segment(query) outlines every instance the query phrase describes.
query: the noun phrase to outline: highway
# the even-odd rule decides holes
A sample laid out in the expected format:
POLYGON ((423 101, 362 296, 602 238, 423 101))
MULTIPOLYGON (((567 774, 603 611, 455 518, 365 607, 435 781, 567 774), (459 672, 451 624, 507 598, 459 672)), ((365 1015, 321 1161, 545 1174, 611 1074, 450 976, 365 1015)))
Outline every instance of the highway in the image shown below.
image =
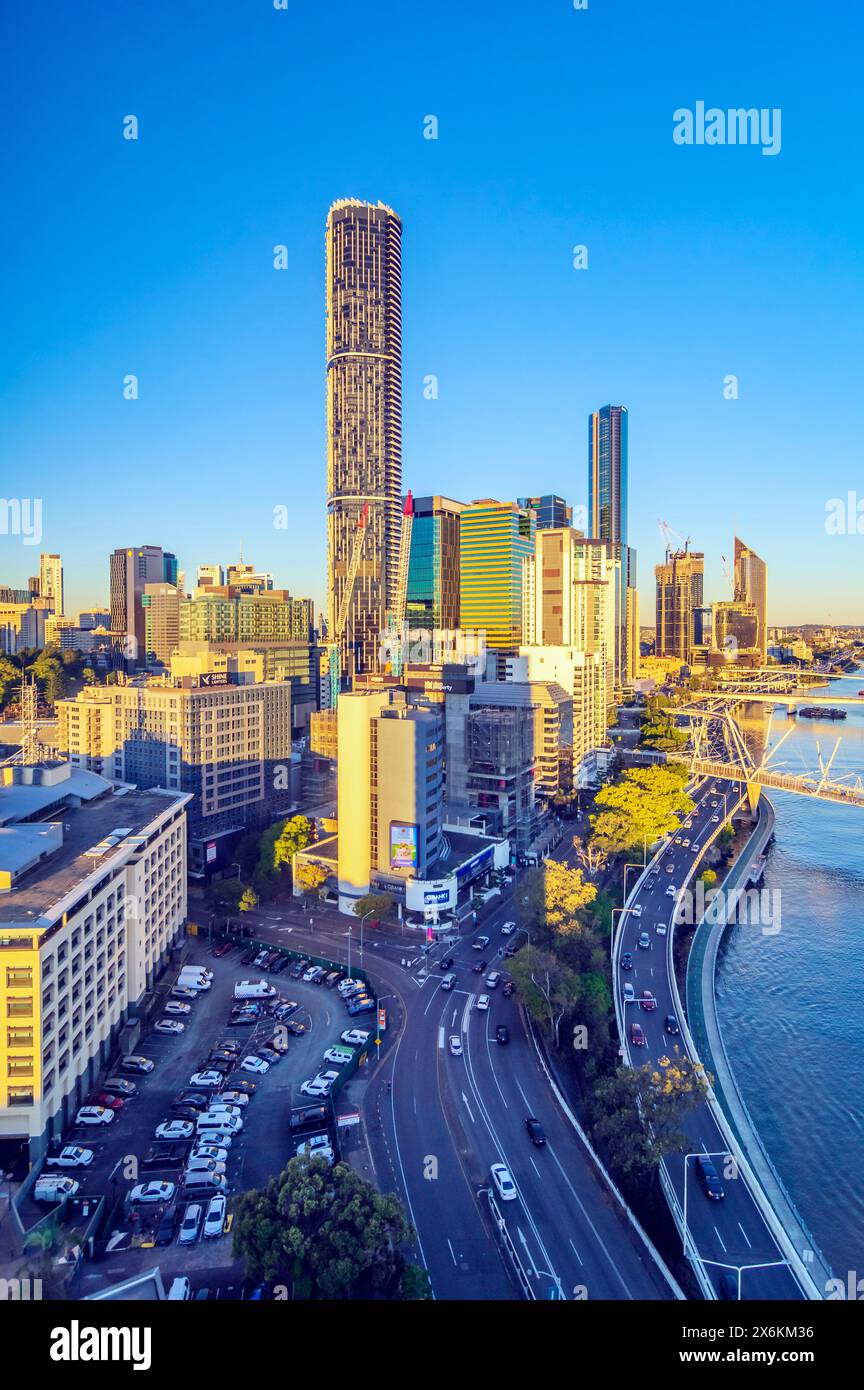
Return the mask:
MULTIPOLYGON (((624 1026, 624 1048, 630 1064, 656 1063, 661 1057, 670 1056, 681 1038, 666 1031, 665 1018, 676 1013, 673 979, 671 926, 678 893, 695 874, 696 853, 740 801, 739 783, 709 779, 694 794, 698 810, 652 862, 652 871, 631 894, 616 943, 616 985, 624 1026), (644 1010, 639 999, 646 988, 655 995, 656 1010, 644 1010), (630 1034, 634 1024, 640 1025, 646 1045, 633 1045, 630 1034), (635 1001, 624 1001, 624 985, 633 985, 635 1001), (630 952, 632 969, 620 968, 623 953, 630 952), (647 932, 648 948, 639 948, 639 936, 647 932)), ((721 1200, 710 1200, 703 1192, 694 1169, 695 1158, 673 1155, 664 1162, 682 1217, 685 1207, 690 1246, 695 1248, 714 1289, 719 1293, 721 1275, 730 1274, 740 1285, 742 1300, 799 1299, 805 1296, 777 1244, 743 1175, 726 1177, 728 1152, 721 1132, 707 1104, 702 1104, 684 1119, 689 1154, 711 1154, 722 1181, 725 1195, 721 1200)))

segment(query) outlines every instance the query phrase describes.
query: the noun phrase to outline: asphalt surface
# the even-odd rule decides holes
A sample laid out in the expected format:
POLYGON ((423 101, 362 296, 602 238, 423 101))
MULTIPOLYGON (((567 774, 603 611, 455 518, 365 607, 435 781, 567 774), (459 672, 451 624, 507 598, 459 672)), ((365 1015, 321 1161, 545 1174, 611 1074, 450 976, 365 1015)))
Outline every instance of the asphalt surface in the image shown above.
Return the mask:
MULTIPOLYGON (((743 1175, 728 1177, 728 1151, 720 1130, 706 1103, 687 1116, 682 1127, 687 1136, 689 1157, 673 1154, 665 1163, 682 1215, 685 1209, 690 1242, 697 1252, 716 1291, 724 1274, 731 1274, 737 1281, 740 1268, 742 1300, 800 1299, 805 1296, 782 1254, 743 1175), (725 1191, 722 1200, 708 1199, 696 1177, 694 1154, 711 1155, 725 1191)), ((622 918, 619 953, 631 952, 633 969, 618 969, 616 982, 624 1023, 624 1047, 630 1064, 643 1065, 671 1055, 682 1039, 665 1031, 665 1016, 675 1014, 671 926, 677 899, 667 893, 670 885, 680 891, 695 873, 695 849, 702 846, 740 799, 733 782, 710 778, 693 794, 700 810, 675 838, 691 840, 690 848, 672 841, 658 854, 655 871, 634 893, 622 918), (656 996, 656 1010, 646 1011, 638 1001, 646 988, 656 996), (645 1038, 645 1046, 634 1046, 629 1038, 633 1023, 639 1023, 645 1038), (623 1002, 623 986, 633 984, 636 1002, 623 1002), (646 931, 651 945, 640 950, 637 938, 646 931), (658 923, 666 928, 665 934, 657 931, 658 923)))

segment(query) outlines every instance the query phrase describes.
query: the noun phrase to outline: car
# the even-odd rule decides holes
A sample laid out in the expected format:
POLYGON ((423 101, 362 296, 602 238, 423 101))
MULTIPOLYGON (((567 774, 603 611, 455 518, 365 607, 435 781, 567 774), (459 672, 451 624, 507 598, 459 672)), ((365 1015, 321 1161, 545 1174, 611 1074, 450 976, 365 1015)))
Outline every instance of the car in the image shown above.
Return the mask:
POLYGON ((242 1110, 240 1106, 215 1101, 204 1113, 210 1116, 216 1115, 223 1116, 231 1116, 235 1118, 242 1118, 242 1110))
POLYGON ((276 974, 282 973, 289 966, 291 959, 288 955, 281 954, 279 958, 272 967, 271 973, 276 974))
POLYGON ((188 1143, 155 1145, 148 1149, 140 1160, 140 1167, 144 1169, 161 1169, 179 1167, 181 1163, 185 1162, 188 1151, 188 1143))
POLYGON ((255 1026, 259 1020, 257 1013, 254 1014, 247 1011, 243 1011, 237 1014, 232 1013, 230 1021, 232 1027, 241 1026, 255 1026))
POLYGON ((641 904, 637 903, 629 909, 632 916, 637 917, 641 917, 643 909, 641 904))
POLYGON ((331 1163, 336 1159, 328 1134, 317 1134, 302 1142, 296 1148, 296 1156, 325 1157, 331 1163))
POLYGON ((516 929, 518 924, 514 921, 507 921, 502 925, 501 932, 502 936, 510 936, 516 929))
POLYGON ((211 955, 216 958, 220 958, 229 953, 232 949, 232 943, 228 942, 222 942, 212 949, 211 955))
POLYGON ((281 1060, 281 1051, 267 1045, 263 1045, 256 1049, 254 1055, 268 1064, 268 1066, 278 1064, 281 1060))
POLYGON ((172 999, 184 1001, 192 1001, 197 998, 197 991, 191 988, 180 985, 174 985, 170 992, 172 999))
POLYGON ((172 1120, 177 1119, 195 1121, 200 1112, 199 1108, 194 1105, 173 1103, 169 1109, 168 1118, 172 1120))
POLYGON ((147 1183, 135 1185, 129 1193, 129 1201, 133 1204, 150 1204, 170 1201, 174 1196, 176 1188, 174 1183, 167 1181, 153 1181, 147 1183))
POLYGON ((154 1137, 159 1140, 174 1141, 191 1139, 194 1129, 193 1123, 188 1120, 173 1120, 159 1124, 154 1131, 154 1137))
POLYGON ((366 992, 367 988, 365 984, 358 982, 350 982, 345 989, 340 987, 339 994, 343 1000, 348 1000, 366 992))
POLYGON ((507 998, 511 997, 514 991, 515 986, 513 981, 507 981, 504 985, 502 991, 504 997, 507 998))
POLYGON ((719 804, 719 800, 717 799, 712 799, 711 802, 711 806, 712 808, 716 808, 719 804))
POLYGON ((691 847, 691 842, 689 838, 684 838, 682 841, 683 848, 688 849, 691 847))
POLYGON ((177 1035, 182 1034, 185 1030, 186 1026, 184 1022, 173 1019, 165 1019, 157 1022, 153 1028, 156 1033, 168 1035, 177 1035))
POLYGON ((658 919, 655 923, 655 932, 659 935, 666 935, 667 931, 667 923, 658 919))
POLYGON ((364 986, 364 981, 353 977, 347 976, 339 982, 337 987, 340 994, 343 995, 348 991, 364 986))
POLYGON ((640 1000, 641 1008, 646 1011, 656 1011, 657 1003, 656 999, 651 990, 643 989, 640 1000))
POLYGON ((281 1002, 274 1010, 273 1016, 280 1021, 288 1018, 300 1007, 296 1001, 285 1000, 281 1002))
POLYGON ((625 1004, 635 1000, 635 989, 631 982, 626 982, 623 986, 623 1000, 625 1004))
POLYGON ((220 1102, 230 1105, 240 1107, 241 1110, 249 1104, 249 1095, 243 1091, 239 1091, 231 1089, 221 1092, 219 1098, 220 1102))
POLYGON ((509 1043, 510 1039, 510 1034, 508 1026, 503 1024, 499 1024, 496 1029, 496 1041, 500 1044, 505 1045, 509 1043))
POLYGON ((705 1195, 709 1200, 716 1201, 723 1200, 725 1193, 717 1170, 711 1159, 706 1156, 698 1155, 695 1161, 696 1175, 705 1195))
POLYGON ((476 964, 472 966, 472 971, 475 973, 482 973, 486 969, 487 963, 485 959, 481 959, 476 964))
POLYGON ((240 1092, 246 1095, 251 1099, 254 1095, 257 1089, 257 1083, 244 1078, 240 1078, 235 1075, 231 1077, 230 1089, 234 1092, 240 1092))
POLYGON ((445 972, 449 971, 452 967, 454 963, 454 958, 451 956, 444 956, 439 962, 439 969, 445 972))
POLYGON ((83 1126, 104 1126, 110 1124, 115 1118, 114 1111, 103 1106, 92 1106, 86 1105, 78 1109, 74 1123, 83 1126))
POLYGON ((225 1194, 218 1194, 210 1199, 204 1222, 203 1233, 204 1238, 216 1238, 222 1235, 224 1227, 227 1204, 225 1194))
POLYGON ((300 1089, 301 1094, 312 1097, 319 1098, 328 1096, 332 1084, 323 1082, 317 1079, 311 1079, 301 1084, 300 1089))
POLYGON ((490 1170, 490 1175, 498 1196, 503 1201, 516 1200, 518 1193, 508 1168, 502 1163, 495 1163, 490 1170))
POLYGON ((307 983, 312 982, 316 975, 319 967, 313 965, 305 970, 302 976, 302 980, 307 983))
POLYGON ((67 1175, 52 1173, 47 1173, 39 1176, 31 1190, 31 1195, 35 1201, 44 1202, 55 1204, 72 1197, 79 1191, 81 1185, 79 1181, 67 1175))
POLYGON ((224 1083, 224 1078, 220 1070, 212 1069, 208 1069, 202 1071, 193 1073, 190 1079, 190 1085, 194 1087, 213 1088, 219 1087, 224 1083))
POLYGON ((198 1173, 212 1173, 222 1175, 226 1172, 226 1160, 216 1160, 204 1155, 190 1155, 186 1167, 186 1180, 198 1173))
POLYGON ((323 1060, 341 1065, 345 1065, 352 1060, 354 1053, 352 1049, 334 1046, 326 1049, 323 1055, 323 1060))
POLYGON ((45 1160, 46 1166, 61 1168, 71 1168, 86 1167, 93 1163, 94 1153, 92 1149, 74 1145, 67 1145, 59 1153, 45 1160))
POLYGON ((546 1138, 545 1133, 541 1124, 535 1117, 527 1117, 525 1121, 525 1126, 532 1143, 539 1148, 546 1145, 546 1138))
POLYGON ((174 1000, 169 1000, 164 1007, 164 1013, 172 1017, 185 1018, 191 1014, 191 1005, 174 1000))
POLYGON ((125 1078, 113 1076, 99 1085, 102 1092, 118 1095, 124 1098, 130 1097, 136 1094, 138 1085, 134 1082, 125 1078))
POLYGON ((269 1062, 256 1055, 247 1055, 239 1065, 241 1070, 257 1075, 265 1075, 269 1070, 269 1062))
POLYGON ((635 1023, 630 1025, 630 1041, 633 1046, 645 1046, 646 1040, 642 1029, 639 1024, 635 1023))
POLYGON ((262 948, 255 955, 252 963, 258 968, 262 967, 264 963, 270 955, 270 948, 262 948))
POLYGON ((89 1106, 102 1106, 109 1109, 116 1110, 122 1109, 124 1105, 124 1099, 109 1092, 97 1092, 87 1097, 86 1104, 89 1106))
POLYGON ((273 1035, 261 1045, 280 1055, 286 1054, 288 1050, 288 1044, 281 1035, 281 1030, 277 1030, 273 1035))
POLYGON ((189 1161, 201 1158, 213 1160, 217 1163, 226 1164, 228 1157, 228 1148, 219 1145, 207 1143, 197 1143, 189 1155, 189 1161))
POLYGON ((519 948, 515 946, 510 946, 504 950, 503 955, 505 959, 509 959, 515 956, 519 948))
POLYGON ((229 1129, 217 1130, 208 1130, 206 1134, 200 1134, 195 1142, 195 1148, 216 1148, 221 1151, 230 1150, 234 1135, 229 1129))
POLYGON ((154 1238, 156 1246, 165 1246, 171 1244, 175 1231, 177 1215, 177 1208, 173 1205, 169 1205, 163 1212, 154 1238))
POLYGON ((463 1053, 463 1048, 461 1038, 456 1035, 449 1036, 449 1050, 452 1056, 461 1056, 463 1053))
POLYGON ((676 1017, 672 1014, 668 1014, 664 1020, 664 1031, 672 1036, 677 1036, 681 1032, 676 1017))
POLYGON ((620 961, 620 968, 626 970, 633 969, 633 961, 632 952, 626 951, 621 954, 620 961))
POLYGON ((637 945, 639 949, 647 950, 650 949, 651 943, 650 938, 648 933, 643 931, 640 934, 638 938, 637 945))
POLYGON ((485 984, 490 989, 496 989, 500 983, 501 977, 500 972, 492 971, 486 977, 485 984))
POLYGON ((174 1103, 180 1105, 188 1105, 198 1109, 204 1109, 211 1098, 209 1094, 205 1091, 197 1091, 190 1089, 184 1089, 174 1098, 174 1103))
POLYGON ((299 961, 301 962, 296 962, 289 968, 289 975, 295 979, 300 979, 308 966, 308 961, 299 961))
POLYGON ((178 1239, 178 1243, 182 1245, 195 1243, 198 1237, 202 1214, 202 1208, 200 1204, 195 1203, 187 1206, 185 1212, 178 1239))
POLYGON ((120 1070, 143 1075, 149 1074, 155 1069, 155 1063, 150 1059, 146 1057, 138 1055, 130 1055, 121 1059, 120 1066, 120 1070))
POLYGON ((285 1022, 283 1026, 288 1033, 293 1036, 301 1036, 308 1031, 308 1026, 301 1022, 293 1019, 285 1022))
POLYGON ((208 1063, 216 1064, 223 1062, 233 1063, 236 1059, 240 1052, 239 1046, 233 1045, 229 1048, 220 1045, 212 1048, 208 1056, 208 1063))
POLYGON ((359 1029, 349 1029, 342 1032, 340 1036, 342 1042, 351 1045, 362 1045, 368 1041, 371 1035, 370 1031, 359 1029))
POLYGON ((666 889, 666 896, 674 898, 677 893, 677 889, 675 885, 670 883, 666 889))
POLYGON ((680 835, 675 837, 674 842, 675 844, 680 845, 684 842, 682 842, 682 838, 680 835))
POLYGON ((490 939, 487 935, 479 935, 472 944, 472 949, 479 951, 484 950, 489 945, 490 939))
POLYGON ((253 947, 245 952, 240 959, 240 965, 247 966, 253 963, 258 952, 256 948, 253 947))
POLYGON ((366 999, 350 1005, 347 1011, 350 1016, 355 1016, 361 1014, 370 1012, 375 1009, 375 1002, 371 999, 366 999))
POLYGON ((485 994, 481 994, 476 1001, 476 1009, 483 1011, 487 1011, 490 1006, 490 1001, 489 996, 485 994))
POLYGON ((720 819, 719 815, 715 814, 711 818, 711 823, 719 823, 720 819))

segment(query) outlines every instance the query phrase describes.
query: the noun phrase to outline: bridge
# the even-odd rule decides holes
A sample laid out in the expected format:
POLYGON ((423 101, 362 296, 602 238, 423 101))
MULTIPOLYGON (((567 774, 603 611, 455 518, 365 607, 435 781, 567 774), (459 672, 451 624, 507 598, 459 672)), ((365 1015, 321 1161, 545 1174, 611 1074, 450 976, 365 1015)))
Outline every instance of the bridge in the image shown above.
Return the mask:
POLYGON ((812 695, 805 689, 765 691, 747 686, 733 690, 694 691, 688 695, 688 701, 715 701, 719 705, 733 705, 741 703, 754 703, 787 705, 791 707, 799 703, 816 706, 864 705, 864 696, 859 694, 851 695, 812 695))

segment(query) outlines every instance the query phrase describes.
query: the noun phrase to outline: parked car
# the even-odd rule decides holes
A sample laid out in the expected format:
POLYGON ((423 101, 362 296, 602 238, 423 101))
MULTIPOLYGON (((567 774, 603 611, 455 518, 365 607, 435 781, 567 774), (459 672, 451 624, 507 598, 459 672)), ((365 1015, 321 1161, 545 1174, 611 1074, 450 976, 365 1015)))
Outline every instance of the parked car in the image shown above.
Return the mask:
POLYGON ((532 1143, 536 1146, 541 1147, 546 1145, 546 1138, 545 1133, 541 1124, 535 1117, 527 1117, 525 1121, 525 1126, 532 1143))
POLYGON ((344 1065, 351 1061, 354 1055, 354 1050, 349 1048, 332 1046, 325 1050, 323 1054, 323 1061, 344 1065))
POLYGON ((211 1098, 209 1094, 205 1091, 198 1091, 191 1089, 184 1089, 175 1097, 174 1104, 189 1105, 197 1109, 201 1109, 205 1108, 211 1098))
POLYGON ((89 1106, 101 1106, 113 1110, 119 1110, 123 1108, 124 1102, 124 1098, 117 1096, 110 1092, 97 1092, 88 1096, 85 1103, 89 1106))
POLYGON ((172 1243, 175 1231, 177 1214, 176 1206, 172 1205, 166 1208, 161 1217, 160 1222, 155 1234, 155 1245, 160 1246, 166 1246, 172 1243))
POLYGON ((164 1013, 172 1017, 185 1018, 191 1014, 191 1005, 174 1000, 169 1000, 164 1007, 164 1013))
POLYGON ((79 1125, 93 1127, 105 1126, 111 1123, 115 1117, 113 1111, 103 1106, 84 1106, 78 1109, 74 1124, 79 1125))
POLYGON ((335 970, 327 974, 324 984, 328 988, 332 989, 339 983, 342 978, 342 972, 335 970))
POLYGON ((304 1095, 315 1098, 323 1098, 329 1095, 330 1088, 330 1083, 326 1083, 316 1078, 312 1078, 301 1084, 299 1091, 304 1095))
POLYGON ((129 1194, 129 1201, 133 1204, 150 1204, 170 1201, 174 1196, 176 1189, 174 1183, 167 1181, 154 1181, 143 1184, 133 1187, 129 1194))
POLYGON ((287 1032, 293 1036, 301 1036, 308 1031, 307 1024, 292 1019, 287 1021, 283 1025, 287 1032))
POLYGON ((190 1139, 194 1131, 194 1126, 192 1122, 187 1120, 175 1120, 161 1123, 155 1128, 154 1137, 161 1140, 173 1141, 190 1139))
POLYGON ((368 999, 356 1003, 349 1006, 347 1011, 350 1016, 355 1016, 373 1011, 375 1008, 374 1000, 368 999))
POLYGON ((280 1003, 275 1009, 273 1015, 277 1020, 282 1021, 290 1017, 300 1007, 296 1001, 287 1000, 280 1003))
POLYGON ((240 1069, 256 1075, 265 1075, 269 1069, 269 1063, 258 1056, 249 1055, 244 1058, 240 1065, 240 1069))
POLYGON ((296 1156, 323 1157, 332 1164, 336 1158, 328 1134, 314 1135, 300 1143, 296 1148, 296 1156))
POLYGON ((228 1151, 227 1147, 206 1143, 196 1143, 189 1156, 189 1161, 200 1158, 211 1159, 218 1163, 226 1164, 228 1157, 228 1151))
POLYGON ((190 1155, 186 1165, 186 1175, 187 1179, 198 1173, 213 1173, 224 1174, 226 1170, 226 1161, 214 1159, 204 1155, 190 1155))
POLYGON ((219 1117, 226 1116, 230 1116, 234 1118, 242 1118, 242 1112, 241 1107, 235 1105, 218 1103, 215 1102, 205 1113, 209 1116, 219 1115, 219 1117))
POLYGON ((216 1194, 209 1202, 204 1223, 203 1234, 204 1238, 216 1238, 222 1235, 224 1227, 227 1204, 225 1194, 216 1194))
POLYGON ((61 1168, 71 1168, 86 1167, 93 1163, 94 1155, 93 1150, 75 1145, 67 1145, 56 1155, 46 1158, 45 1162, 46 1166, 61 1168))
POLYGON ((224 941, 215 946, 211 953, 213 957, 220 958, 230 953, 233 947, 231 942, 224 941))
POLYGON ((156 1033, 167 1035, 177 1035, 182 1034, 185 1030, 186 1026, 184 1022, 174 1019, 164 1019, 157 1022, 153 1028, 156 1033))
POLYGON ((190 1085, 195 1087, 212 1088, 217 1088, 222 1085, 224 1079, 221 1071, 212 1069, 202 1071, 193 1073, 190 1079, 190 1085))
POLYGON ((463 1055, 463 1048, 461 1038, 456 1035, 449 1036, 449 1050, 451 1055, 458 1056, 463 1055))
POLYGON ((220 1102, 241 1108, 241 1110, 249 1104, 249 1096, 245 1092, 231 1089, 221 1092, 219 1098, 220 1102))
POLYGON ((276 974, 280 974, 287 968, 290 963, 291 958, 287 955, 281 954, 279 958, 273 965, 271 973, 276 974))
POLYGON ((499 1198, 503 1201, 516 1200, 518 1193, 508 1168, 502 1163, 498 1163, 491 1166, 490 1173, 493 1185, 499 1198))
POLYGON ((258 954, 257 949, 253 947, 246 951, 242 956, 239 963, 244 966, 247 966, 253 963, 257 954, 258 954))
POLYGON ((122 1058, 120 1065, 120 1070, 143 1075, 149 1074, 155 1069, 155 1063, 150 1059, 146 1057, 138 1055, 133 1055, 122 1058))
POLYGON ((257 1083, 244 1078, 238 1078, 236 1075, 231 1078, 231 1089, 234 1094, 238 1092, 244 1094, 251 1099, 254 1095, 257 1089, 257 1083))
POLYGON ((172 999, 184 1001, 192 1001, 197 998, 197 991, 189 987, 178 985, 174 985, 170 992, 172 999))
POLYGON ((195 1121, 199 1113, 199 1109, 191 1105, 173 1103, 169 1109, 168 1116, 169 1120, 184 1120, 195 1121))
POLYGON ((148 1149, 140 1160, 140 1167, 147 1170, 173 1168, 179 1167, 186 1159, 188 1148, 187 1142, 186 1143, 172 1144, 155 1145, 148 1149))
POLYGON ((340 1036, 342 1042, 352 1045, 361 1045, 367 1042, 371 1035, 370 1031, 359 1029, 349 1029, 342 1032, 340 1036))
POLYGON ((182 1245, 195 1243, 198 1237, 202 1214, 202 1208, 200 1204, 194 1203, 187 1206, 179 1234, 178 1243, 182 1245))
POLYGON ((43 1202, 58 1203, 65 1198, 74 1196, 80 1190, 80 1183, 67 1175, 56 1173, 39 1175, 32 1189, 33 1200, 43 1202))

